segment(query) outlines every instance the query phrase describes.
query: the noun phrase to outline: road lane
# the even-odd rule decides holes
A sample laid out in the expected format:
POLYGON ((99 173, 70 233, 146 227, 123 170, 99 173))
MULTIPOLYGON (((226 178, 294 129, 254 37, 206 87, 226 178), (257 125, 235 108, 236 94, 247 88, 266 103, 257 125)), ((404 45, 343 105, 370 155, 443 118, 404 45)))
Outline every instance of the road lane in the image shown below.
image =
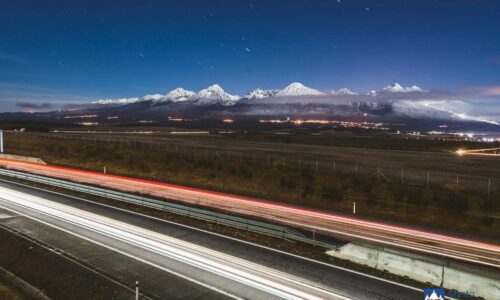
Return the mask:
POLYGON ((117 242, 126 245, 116 250, 131 253, 130 247, 140 248, 139 254, 132 254, 155 266, 165 266, 165 259, 173 260, 190 267, 188 274, 182 274, 177 270, 173 270, 170 263, 168 271, 173 272, 186 279, 237 299, 242 298, 265 299, 278 298, 293 299, 352 299, 332 291, 328 288, 276 270, 216 251, 122 222, 61 204, 42 198, 0 187, 0 197, 2 205, 6 203, 11 204, 8 208, 20 214, 27 210, 42 214, 49 218, 73 225, 72 233, 109 247, 113 247, 117 242), (150 260, 146 258, 151 253, 162 257, 161 261, 150 260), (95 235, 101 236, 100 241, 95 240, 95 235), (86 234, 90 231, 91 235, 86 234))
POLYGON ((357 241, 362 241, 451 258, 493 267, 500 268, 500 246, 407 228, 358 219, 261 200, 173 185, 111 175, 58 167, 4 159, 0 159, 0 167, 89 184, 120 190, 121 191, 151 195, 157 197, 210 207, 234 213, 257 217, 310 230, 325 234, 357 241))
MULTIPOLYGON (((114 220, 145 228, 160 234, 173 237, 189 243, 200 245, 218 252, 223 252, 233 257, 263 265, 293 278, 299 278, 303 282, 314 282, 316 286, 326 286, 338 293, 354 299, 416 299, 420 299, 422 294, 421 290, 402 284, 323 263, 316 262, 279 251, 226 237, 202 230, 161 220, 84 200, 60 195, 4 182, 0 182, 0 186, 43 198, 47 198, 55 202, 104 216, 114 220)), ((108 259, 99 254, 102 250, 94 249, 87 249, 88 243, 80 243, 70 239, 67 235, 61 239, 55 232, 51 237, 40 231, 38 226, 9 223, 9 225, 56 246, 75 256, 90 259, 88 263, 102 267, 115 261, 119 265, 113 266, 108 266, 108 272, 121 272, 129 268, 136 270, 138 266, 129 266, 130 262, 125 263, 121 262, 115 257, 108 259), (97 263, 94 259, 100 259, 97 263)), ((70 231, 80 232, 82 229, 30 210, 24 212, 31 216, 70 231)), ((147 282, 156 281, 150 288, 153 294, 160 294, 169 286, 161 282, 153 272, 141 273, 141 278, 148 277, 147 282)), ((183 274, 188 274, 193 270, 180 265, 176 265, 174 261, 165 262, 165 258, 156 254, 147 254, 148 259, 163 262, 165 266, 178 271, 183 274)), ((136 257, 145 256, 144 251, 113 244, 114 248, 132 253, 136 257)), ((104 243, 110 240, 101 240, 97 234, 89 233, 92 240, 104 243)), ((0 205, 5 206, 9 204, 0 200, 0 205)), ((19 206, 14 206, 10 208, 19 210, 19 206)), ((164 282, 172 282, 172 278, 164 282)))

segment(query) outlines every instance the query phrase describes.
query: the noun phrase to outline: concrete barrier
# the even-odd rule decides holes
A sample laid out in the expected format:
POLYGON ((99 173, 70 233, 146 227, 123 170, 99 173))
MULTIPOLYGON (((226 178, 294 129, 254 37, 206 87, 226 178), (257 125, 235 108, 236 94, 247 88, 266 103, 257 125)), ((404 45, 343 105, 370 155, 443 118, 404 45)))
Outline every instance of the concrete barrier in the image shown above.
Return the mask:
POLYGON ((0 154, 0 158, 8 159, 13 160, 23 161, 35 163, 43 164, 47 165, 46 164, 42 159, 33 157, 29 157, 14 155, 4 154, 0 154))
POLYGON ((359 264, 364 265, 393 274, 410 278, 417 281, 448 289, 464 292, 472 292, 476 296, 482 297, 486 299, 499 299, 500 291, 500 272, 482 267, 459 263, 445 259, 377 246, 359 243, 350 243, 345 245, 337 250, 332 250, 325 252, 329 255, 359 264))
POLYGON ((443 283, 443 266, 431 263, 417 259, 383 251, 382 250, 379 254, 378 263, 376 268, 382 271, 386 271, 390 273, 411 278, 418 281, 428 283, 432 285, 439 286, 443 283))
POLYGON ((365 265, 376 269, 378 260, 379 250, 377 247, 370 247, 369 245, 349 243, 341 247, 337 250, 333 250, 327 251, 327 254, 342 259, 351 261, 358 264, 365 265))
POLYGON ((443 287, 449 289, 453 289, 461 291, 468 291, 473 292, 475 296, 480 296, 486 299, 499 299, 500 295, 500 280, 482 275, 474 274, 467 271, 449 267, 444 267, 443 282, 443 287))

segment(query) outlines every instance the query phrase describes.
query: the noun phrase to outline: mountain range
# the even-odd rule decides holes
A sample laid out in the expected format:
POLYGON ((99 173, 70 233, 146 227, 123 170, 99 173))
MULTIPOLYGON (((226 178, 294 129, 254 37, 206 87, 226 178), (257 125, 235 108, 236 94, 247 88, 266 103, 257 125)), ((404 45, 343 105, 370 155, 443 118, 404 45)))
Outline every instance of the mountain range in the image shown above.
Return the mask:
POLYGON ((440 91, 423 89, 415 85, 407 86, 395 83, 367 93, 360 93, 343 87, 337 90, 323 91, 308 87, 301 83, 295 82, 281 89, 255 89, 242 96, 228 94, 220 85, 215 84, 196 92, 181 88, 177 88, 165 94, 153 94, 140 97, 98 100, 87 104, 70 105, 56 112, 17 115, 13 114, 1 114, 0 119, 18 119, 35 118, 59 122, 75 122, 73 116, 77 115, 96 115, 98 123, 108 123, 118 119, 121 123, 137 122, 145 119, 163 124, 169 118, 183 118, 201 120, 220 120, 227 117, 258 120, 264 118, 313 118, 383 122, 412 123, 424 124, 428 128, 435 128, 440 124, 452 122, 473 124, 488 127, 490 131, 498 131, 498 119, 486 117, 489 112, 474 104, 458 98, 456 94, 440 91))
MULTIPOLYGON (((354 92, 346 88, 342 88, 337 91, 333 90, 327 93, 308 87, 296 81, 281 89, 273 89, 267 90, 258 88, 248 93, 242 97, 225 92, 221 86, 217 84, 208 87, 197 92, 190 91, 179 87, 171 91, 164 95, 159 94, 147 95, 141 97, 110 99, 103 99, 93 102, 93 104, 108 105, 119 105, 150 101, 154 103, 169 103, 189 101, 194 104, 205 105, 221 104, 222 105, 235 105, 239 100, 258 99, 282 97, 319 96, 329 96, 327 95, 340 96, 359 95, 359 93, 354 92)), ((394 83, 383 88, 381 91, 391 93, 422 93, 426 91, 417 86, 406 87, 402 86, 398 83, 394 83)), ((372 91, 366 95, 377 95, 377 91, 372 91)))

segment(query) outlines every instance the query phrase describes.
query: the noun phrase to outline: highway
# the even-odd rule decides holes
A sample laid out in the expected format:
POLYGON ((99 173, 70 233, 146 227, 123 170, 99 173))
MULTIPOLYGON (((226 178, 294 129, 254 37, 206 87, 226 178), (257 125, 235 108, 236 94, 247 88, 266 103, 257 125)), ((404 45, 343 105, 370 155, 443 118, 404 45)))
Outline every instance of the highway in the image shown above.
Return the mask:
POLYGON ((500 268, 500 246, 496 244, 491 244, 428 232, 420 230, 391 225, 302 208, 273 202, 197 189, 112 175, 19 161, 0 159, 0 167, 89 184, 105 187, 128 192, 146 194, 154 196, 213 208, 238 214, 266 219, 323 234, 355 241, 362 241, 426 254, 430 254, 496 268, 500 268))
MULTIPOLYGON (((143 273, 146 278, 157 272, 164 272, 183 280, 186 290, 193 289, 192 285, 200 289, 198 297, 206 293, 215 293, 219 298, 250 299, 402 299, 420 299, 422 294, 419 289, 301 258, 291 255, 191 228, 79 199, 68 197, 0 181, 0 213, 14 214, 8 221, 8 225, 29 234, 56 244, 60 248, 77 256, 85 256, 94 259, 102 250, 90 250, 76 247, 77 241, 62 237, 61 232, 71 235, 76 239, 92 243, 96 247, 105 248, 142 264, 152 267, 143 273)), ((162 294, 169 282, 161 282, 157 280, 156 285, 148 286, 152 293, 174 299, 184 297, 177 295, 162 294)), ((111 269, 119 269, 122 273, 130 262, 123 262, 123 258, 101 260, 103 265, 117 263, 111 269)), ((134 276, 130 281, 143 280, 137 271, 137 267, 132 267, 134 276)), ((89 247, 85 243, 81 247, 89 247)))

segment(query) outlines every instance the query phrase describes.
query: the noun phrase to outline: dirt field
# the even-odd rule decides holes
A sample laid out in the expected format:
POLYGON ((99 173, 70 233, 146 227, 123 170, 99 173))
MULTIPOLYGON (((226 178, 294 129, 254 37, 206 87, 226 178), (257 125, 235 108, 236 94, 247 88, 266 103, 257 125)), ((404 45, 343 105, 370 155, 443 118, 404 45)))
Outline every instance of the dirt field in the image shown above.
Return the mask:
POLYGON ((193 156, 205 157, 209 160, 225 160, 236 163, 241 161, 266 167, 272 164, 287 169, 296 169, 310 167, 325 173, 333 173, 335 167, 336 173, 369 177, 376 177, 377 168, 390 182, 405 182, 426 186, 428 178, 430 183, 456 185, 457 177, 459 186, 486 191, 491 179, 490 190, 500 192, 500 159, 496 157, 474 156, 460 156, 455 153, 457 149, 489 146, 479 143, 432 141, 422 141, 381 138, 370 136, 350 136, 326 135, 322 136, 300 135, 285 136, 265 133, 257 134, 166 134, 162 133, 154 134, 109 134, 102 133, 76 133, 46 135, 54 138, 86 141, 122 145, 131 149, 160 150, 169 153, 182 153, 193 156), (427 148, 434 151, 422 151, 427 148), (418 146, 420 142, 425 146, 418 146), (385 144, 388 149, 383 149, 385 144), (338 144, 347 146, 336 146, 338 144))

